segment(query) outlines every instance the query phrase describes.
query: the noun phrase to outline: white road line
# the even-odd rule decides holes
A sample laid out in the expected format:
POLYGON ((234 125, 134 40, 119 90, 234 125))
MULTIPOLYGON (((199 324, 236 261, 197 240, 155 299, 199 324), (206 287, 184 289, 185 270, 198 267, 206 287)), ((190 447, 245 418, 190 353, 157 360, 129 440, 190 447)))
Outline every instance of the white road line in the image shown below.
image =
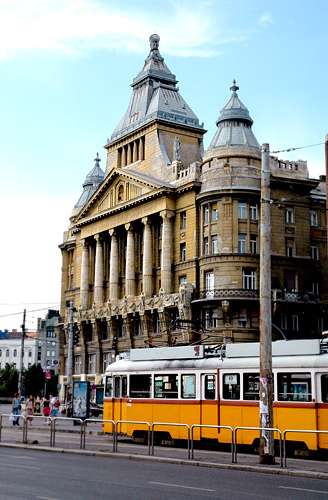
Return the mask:
POLYGON ((42 500, 60 500, 60 499, 52 497, 44 496, 37 496, 34 498, 42 500))
POLYGON ((150 484, 164 486, 179 488, 195 490, 202 491, 210 492, 214 492, 217 490, 213 489, 210 489, 197 487, 181 485, 177 484, 160 482, 152 481, 147 482, 150 484))
POLYGON ((328 495, 328 490, 324 491, 320 490, 309 489, 296 487, 280 486, 278 487, 282 489, 294 490, 308 492, 322 494, 328 495))
POLYGON ((39 467, 19 464, 13 463, 8 463, 8 462, 4 464, 0 464, 1 465, 8 467, 12 468, 10 469, 15 469, 15 468, 19 469, 19 468, 23 469, 34 470, 41 470, 41 468, 39 467))

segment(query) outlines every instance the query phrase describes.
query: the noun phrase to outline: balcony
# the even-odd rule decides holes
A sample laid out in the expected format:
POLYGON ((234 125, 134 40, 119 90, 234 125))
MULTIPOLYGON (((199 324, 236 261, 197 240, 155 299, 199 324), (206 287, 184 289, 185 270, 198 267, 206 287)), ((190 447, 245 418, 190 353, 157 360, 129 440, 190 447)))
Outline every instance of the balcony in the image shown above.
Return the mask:
POLYGON ((272 301, 275 302, 301 303, 319 303, 320 301, 319 295, 315 294, 312 292, 303 292, 296 290, 276 289, 272 289, 272 301))
POLYGON ((198 294, 193 302, 208 300, 258 300, 259 296, 259 290, 239 289, 213 289, 211 290, 207 289, 204 290, 200 290, 198 294))

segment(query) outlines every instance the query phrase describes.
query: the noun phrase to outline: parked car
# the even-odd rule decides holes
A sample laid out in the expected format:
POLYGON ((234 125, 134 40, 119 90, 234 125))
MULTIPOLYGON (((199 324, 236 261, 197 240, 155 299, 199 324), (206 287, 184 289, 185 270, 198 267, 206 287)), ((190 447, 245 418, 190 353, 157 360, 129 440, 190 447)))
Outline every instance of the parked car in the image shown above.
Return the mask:
POLYGON ((93 402, 90 402, 90 417, 94 417, 97 418, 101 415, 103 414, 103 408, 102 406, 97 404, 93 402))

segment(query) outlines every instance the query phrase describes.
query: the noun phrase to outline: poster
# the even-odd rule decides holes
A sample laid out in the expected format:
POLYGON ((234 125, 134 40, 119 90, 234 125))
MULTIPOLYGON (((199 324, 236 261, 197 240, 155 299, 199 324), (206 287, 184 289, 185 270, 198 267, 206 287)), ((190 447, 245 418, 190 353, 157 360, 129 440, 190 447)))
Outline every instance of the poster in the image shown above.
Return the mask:
POLYGON ((86 381, 77 381, 73 383, 73 417, 83 419, 89 418, 90 396, 90 383, 86 381))

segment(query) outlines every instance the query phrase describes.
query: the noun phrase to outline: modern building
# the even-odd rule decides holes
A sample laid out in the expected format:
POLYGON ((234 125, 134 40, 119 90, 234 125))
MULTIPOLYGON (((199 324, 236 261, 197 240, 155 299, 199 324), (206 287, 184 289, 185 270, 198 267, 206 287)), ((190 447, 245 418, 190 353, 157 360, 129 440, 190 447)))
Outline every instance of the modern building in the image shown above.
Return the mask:
MULTIPOLYGON (((1 332, 0 333, 0 369, 5 368, 6 364, 13 365, 18 371, 20 370, 21 354, 21 341, 22 333, 15 330, 10 331, 6 330, 1 332)), ((36 332, 27 332, 24 341, 24 345, 23 366, 25 370, 37 362, 37 336, 36 332)))
MULTIPOLYGON (((73 358, 73 378, 100 383, 102 374, 115 353, 136 347, 188 344, 192 342, 214 343, 259 340, 259 238, 261 149, 253 131, 253 121, 246 106, 240 100, 236 82, 230 87, 231 93, 217 120, 217 129, 205 153, 203 146, 204 126, 180 94, 175 75, 170 71, 159 51, 159 37, 153 34, 150 38, 150 51, 140 72, 132 81, 132 95, 127 109, 105 146, 107 157, 104 173, 101 168, 99 155, 83 186, 83 193, 74 208, 61 246, 62 256, 61 323, 58 328, 62 344, 60 373, 62 385, 66 383, 65 368, 67 361, 68 321, 67 304, 73 300, 75 339, 73 358)), ((327 320, 325 179, 310 179, 306 161, 288 162, 271 156, 272 269, 273 329, 277 336, 290 338, 319 336, 327 320)))
POLYGON ((40 364, 44 371, 48 370, 52 370, 54 374, 58 374, 59 360, 60 354, 58 333, 56 328, 58 324, 60 316, 59 315, 59 311, 55 310, 48 310, 48 311, 44 319, 39 318, 37 331, 38 333, 38 345, 37 362, 40 364))

